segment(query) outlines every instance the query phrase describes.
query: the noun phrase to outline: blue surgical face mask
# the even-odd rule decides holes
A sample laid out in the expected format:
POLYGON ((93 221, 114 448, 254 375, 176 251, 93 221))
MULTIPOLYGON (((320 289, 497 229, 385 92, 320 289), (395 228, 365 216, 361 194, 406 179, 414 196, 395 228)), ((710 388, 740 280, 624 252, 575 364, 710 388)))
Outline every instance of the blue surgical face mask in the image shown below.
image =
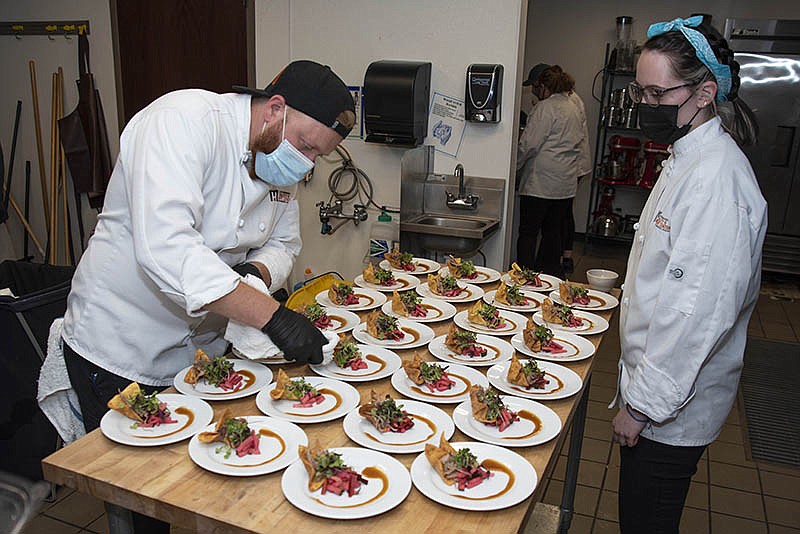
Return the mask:
POLYGON ((257 177, 266 182, 277 187, 287 187, 298 183, 314 166, 314 162, 310 160, 299 150, 290 143, 285 137, 286 111, 285 107, 283 120, 282 141, 276 149, 268 154, 256 152, 254 169, 257 177))

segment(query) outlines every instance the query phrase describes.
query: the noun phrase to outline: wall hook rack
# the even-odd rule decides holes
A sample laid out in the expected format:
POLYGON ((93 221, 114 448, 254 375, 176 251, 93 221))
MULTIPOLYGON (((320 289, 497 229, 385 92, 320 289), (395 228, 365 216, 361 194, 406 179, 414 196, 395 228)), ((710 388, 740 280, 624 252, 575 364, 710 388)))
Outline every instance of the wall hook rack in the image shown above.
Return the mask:
POLYGON ((24 36, 40 36, 45 35, 52 41, 57 37, 63 36, 67 39, 71 39, 72 35, 90 34, 89 20, 72 20, 68 21, 0 21, 0 35, 13 35, 20 40, 24 36))

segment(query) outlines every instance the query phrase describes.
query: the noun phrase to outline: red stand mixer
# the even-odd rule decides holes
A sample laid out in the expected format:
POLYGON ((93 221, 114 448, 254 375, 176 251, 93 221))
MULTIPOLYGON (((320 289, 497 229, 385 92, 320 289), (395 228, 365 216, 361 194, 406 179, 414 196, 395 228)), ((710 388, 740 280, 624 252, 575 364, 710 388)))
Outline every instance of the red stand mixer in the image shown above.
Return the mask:
POLYGON ((634 185, 638 182, 637 170, 641 143, 638 138, 615 135, 609 139, 609 153, 606 160, 601 167, 601 175, 599 179, 601 182, 609 184, 617 184, 634 185))
POLYGON ((668 145, 656 143, 652 141, 645 142, 643 150, 644 154, 643 167, 641 179, 638 186, 649 189, 652 189, 663 167, 663 163, 669 156, 668 145))

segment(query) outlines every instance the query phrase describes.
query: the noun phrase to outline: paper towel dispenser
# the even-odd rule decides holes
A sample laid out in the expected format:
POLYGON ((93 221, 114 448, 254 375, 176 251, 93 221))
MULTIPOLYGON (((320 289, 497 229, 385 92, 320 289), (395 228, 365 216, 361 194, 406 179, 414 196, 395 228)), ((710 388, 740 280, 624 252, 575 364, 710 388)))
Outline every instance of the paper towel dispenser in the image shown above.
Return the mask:
POLYGON ((366 72, 364 80, 364 119, 366 134, 365 141, 392 145, 414 147, 422 144, 427 132, 431 71, 431 62, 383 60, 371 63, 366 72))

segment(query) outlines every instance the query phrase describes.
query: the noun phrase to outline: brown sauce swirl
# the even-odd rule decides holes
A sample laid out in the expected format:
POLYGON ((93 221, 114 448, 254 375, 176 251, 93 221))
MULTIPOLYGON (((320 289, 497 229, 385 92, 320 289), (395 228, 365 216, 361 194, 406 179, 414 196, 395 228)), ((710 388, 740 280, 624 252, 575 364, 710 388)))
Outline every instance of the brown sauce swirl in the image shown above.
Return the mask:
POLYGON ((513 487, 515 480, 515 475, 507 466, 498 461, 491 459, 486 459, 481 462, 481 465, 489 471, 500 471, 506 474, 508 478, 506 485, 502 490, 494 494, 482 497, 472 497, 464 495, 453 495, 456 497, 469 500, 487 500, 496 498, 501 496, 508 492, 513 487))
POLYGON ((241 468, 249 468, 267 464, 280 457, 286 449, 286 444, 282 437, 276 433, 266 428, 263 428, 258 431, 259 436, 276 439, 280 445, 280 451, 268 459, 256 464, 251 464, 241 465, 225 463, 226 466, 241 468))
MULTIPOLYGON (((437 393, 430 392, 426 387, 410 386, 410 389, 415 392, 419 393, 423 395, 435 398, 451 398, 464 395, 464 391, 457 393, 445 393, 441 392, 437 393)), ((452 373, 447 373, 449 377, 454 377, 460 379, 466 386, 466 391, 469 391, 472 385, 471 381, 462 376, 452 373)))
POLYGON ((318 390, 319 393, 323 395, 329 395, 335 398, 335 402, 334 406, 323 412, 310 414, 305 413, 289 412, 284 412, 288 415, 292 415, 302 417, 315 417, 327 414, 337 409, 342 403, 342 398, 337 392, 327 388, 323 388, 318 390))
POLYGON ((389 486, 388 482, 388 478, 384 471, 374 465, 363 469, 362 476, 369 479, 380 479, 382 483, 382 488, 377 494, 368 500, 361 503, 349 505, 332 505, 322 501, 321 499, 314 497, 313 499, 317 502, 329 508, 352 508, 364 506, 377 500, 383 496, 387 491, 389 486))
POLYGON ((520 440, 528 438, 536 434, 541 430, 542 426, 541 420, 536 415, 531 412, 527 410, 522 410, 518 412, 518 416, 522 419, 528 420, 533 423, 534 427, 532 431, 526 434, 521 436, 509 437, 503 436, 502 439, 513 440, 520 440))
POLYGON ((244 384, 243 387, 235 391, 231 390, 225 391, 212 391, 204 392, 204 394, 213 395, 218 395, 222 396, 240 392, 250 387, 254 384, 256 379, 253 373, 247 370, 240 370, 235 372, 242 375, 244 384))
POLYGON ((173 435, 181 431, 190 426, 193 422, 195 417, 191 409, 181 406, 174 410, 175 413, 187 416, 187 422, 179 428, 170 432, 165 434, 153 435, 135 435, 136 438, 147 439, 156 439, 163 438, 168 436, 173 435))
POLYGON ((426 441, 436 434, 437 428, 433 422, 427 418, 417 414, 408 414, 413 418, 415 422, 420 421, 426 424, 430 431, 426 437, 416 441, 404 443, 387 442, 382 440, 378 437, 371 434, 372 433, 365 432, 366 436, 374 441, 388 445, 403 446, 415 445, 426 441))
POLYGON ((545 375, 551 379, 556 381, 557 387, 550 391, 544 391, 544 388, 539 389, 533 388, 525 388, 511 383, 511 387, 516 390, 525 393, 534 393, 549 394, 553 394, 559 391, 564 388, 564 383, 556 376, 549 373, 545 372, 545 375))
MULTIPOLYGON (((376 355, 369 354, 365 356, 365 359, 371 362, 379 364, 379 368, 376 370, 369 373, 359 374, 356 376, 370 376, 379 373, 386 367, 387 363, 376 355)), ((346 373, 342 373, 334 371, 334 375, 335 374, 342 376, 355 376, 352 374, 346 373)))

